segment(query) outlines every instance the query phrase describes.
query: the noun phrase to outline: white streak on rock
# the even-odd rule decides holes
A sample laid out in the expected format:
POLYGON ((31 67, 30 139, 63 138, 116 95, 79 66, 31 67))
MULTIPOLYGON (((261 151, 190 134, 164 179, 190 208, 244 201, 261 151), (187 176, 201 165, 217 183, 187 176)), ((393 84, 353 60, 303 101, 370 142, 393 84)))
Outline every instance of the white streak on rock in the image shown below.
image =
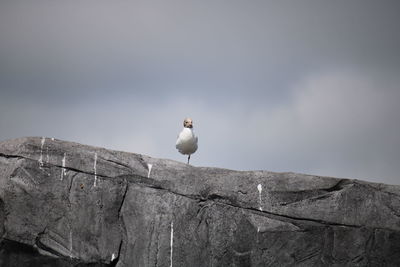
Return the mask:
POLYGON ((66 168, 65 170, 66 162, 66 154, 65 152, 62 160, 62 166, 61 175, 61 179, 59 180, 63 180, 63 178, 66 174, 66 168))
POLYGON ((262 191, 262 185, 260 184, 258 184, 257 188, 259 192, 259 203, 260 205, 259 210, 262 211, 262 197, 261 199, 262 191))
POLYGON ((42 137, 41 142, 41 148, 40 152, 39 165, 41 169, 43 165, 43 149, 45 142, 45 137, 42 137))
POLYGON ((97 183, 97 153, 95 153, 94 162, 94 174, 95 178, 94 183, 94 187, 96 187, 97 183))
POLYGON ((46 162, 49 163, 49 151, 48 146, 46 150, 47 152, 46 162))
POLYGON ((148 164, 150 163, 146 164, 148 165, 148 176, 146 177, 150 178, 150 174, 152 169, 152 164, 148 164))
POLYGON ((72 241, 73 243, 72 238, 72 230, 70 230, 69 237, 69 248, 70 252, 69 250, 70 254, 70 258, 72 258, 72 248, 73 250, 72 241))
POLYGON ((173 222, 171 222, 171 229, 170 244, 170 267, 174 266, 173 265, 173 239, 174 232, 173 227, 173 222))
POLYGON ((116 258, 116 256, 114 252, 111 257, 111 262, 115 260, 116 258))

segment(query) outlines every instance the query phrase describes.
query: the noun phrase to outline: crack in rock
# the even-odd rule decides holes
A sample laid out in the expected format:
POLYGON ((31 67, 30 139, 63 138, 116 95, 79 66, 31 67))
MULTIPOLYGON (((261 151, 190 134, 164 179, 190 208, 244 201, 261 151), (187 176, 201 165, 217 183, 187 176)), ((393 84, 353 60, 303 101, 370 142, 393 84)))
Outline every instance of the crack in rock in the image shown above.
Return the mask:
MULTIPOLYGON (((351 227, 360 227, 360 225, 342 224, 329 221, 307 218, 298 217, 281 214, 268 211, 260 211, 259 209, 253 208, 244 207, 228 203, 226 203, 230 201, 224 197, 217 194, 210 194, 205 198, 199 195, 188 195, 174 191, 168 188, 163 187, 159 181, 153 179, 138 175, 127 174, 114 177, 107 176, 96 174, 101 177, 110 179, 115 178, 135 178, 133 179, 129 179, 127 183, 141 184, 150 188, 168 191, 170 193, 196 200, 208 200, 213 201, 231 206, 236 208, 249 210, 277 216, 293 220, 307 221, 326 225, 328 224, 340 226, 351 227), (218 201, 223 200, 224 202, 218 201)), ((343 185, 349 180, 347 179, 342 179, 333 186, 323 190, 328 192, 332 192, 341 190, 343 185)), ((94 175, 94 173, 80 170, 75 168, 69 167, 64 167, 66 169, 72 171, 90 175, 94 175)), ((21 158, 29 160, 34 160, 26 157, 19 156, 0 154, 0 156, 3 156, 11 158, 21 158)), ((62 166, 55 164, 49 164, 55 167, 64 168, 62 166)), ((122 208, 122 203, 120 208, 122 208)), ((119 215, 121 210, 119 210, 119 215)))

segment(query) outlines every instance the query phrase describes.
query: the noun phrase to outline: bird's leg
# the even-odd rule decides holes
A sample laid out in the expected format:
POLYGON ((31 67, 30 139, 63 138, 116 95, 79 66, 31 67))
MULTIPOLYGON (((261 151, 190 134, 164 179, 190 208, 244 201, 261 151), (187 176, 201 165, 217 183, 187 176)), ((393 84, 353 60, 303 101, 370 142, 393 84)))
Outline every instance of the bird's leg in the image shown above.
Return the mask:
POLYGON ((189 164, 190 159, 190 155, 188 155, 188 160, 187 164, 189 164))

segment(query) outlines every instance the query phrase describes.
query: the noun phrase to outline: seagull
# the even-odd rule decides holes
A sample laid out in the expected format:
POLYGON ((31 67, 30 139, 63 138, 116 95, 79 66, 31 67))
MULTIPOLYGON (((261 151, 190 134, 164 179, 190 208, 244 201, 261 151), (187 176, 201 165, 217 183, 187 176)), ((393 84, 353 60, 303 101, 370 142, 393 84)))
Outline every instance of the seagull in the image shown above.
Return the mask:
POLYGON ((181 154, 188 155, 188 160, 187 164, 189 164, 191 154, 195 153, 198 147, 198 137, 195 136, 193 129, 193 122, 191 118, 185 118, 183 124, 184 128, 183 129, 178 136, 178 138, 176 142, 176 148, 181 154))

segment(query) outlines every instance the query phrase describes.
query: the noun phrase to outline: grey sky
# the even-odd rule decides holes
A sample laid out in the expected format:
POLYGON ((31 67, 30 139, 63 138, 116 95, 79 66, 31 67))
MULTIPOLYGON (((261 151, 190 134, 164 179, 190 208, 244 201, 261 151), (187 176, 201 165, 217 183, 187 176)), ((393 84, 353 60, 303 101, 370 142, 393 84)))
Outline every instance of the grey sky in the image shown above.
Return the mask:
POLYGON ((265 1, 53 1, 32 1, 6 0, 0 3, 0 140, 24 136, 47 136, 115 149, 184 161, 184 157, 175 150, 175 140, 185 116, 193 117, 200 148, 190 161, 196 166, 214 166, 235 169, 262 169, 274 171, 290 171, 332 176, 357 178, 400 185, 400 158, 400 106, 397 102, 400 98, 400 33, 400 5, 398 1, 265 1))

